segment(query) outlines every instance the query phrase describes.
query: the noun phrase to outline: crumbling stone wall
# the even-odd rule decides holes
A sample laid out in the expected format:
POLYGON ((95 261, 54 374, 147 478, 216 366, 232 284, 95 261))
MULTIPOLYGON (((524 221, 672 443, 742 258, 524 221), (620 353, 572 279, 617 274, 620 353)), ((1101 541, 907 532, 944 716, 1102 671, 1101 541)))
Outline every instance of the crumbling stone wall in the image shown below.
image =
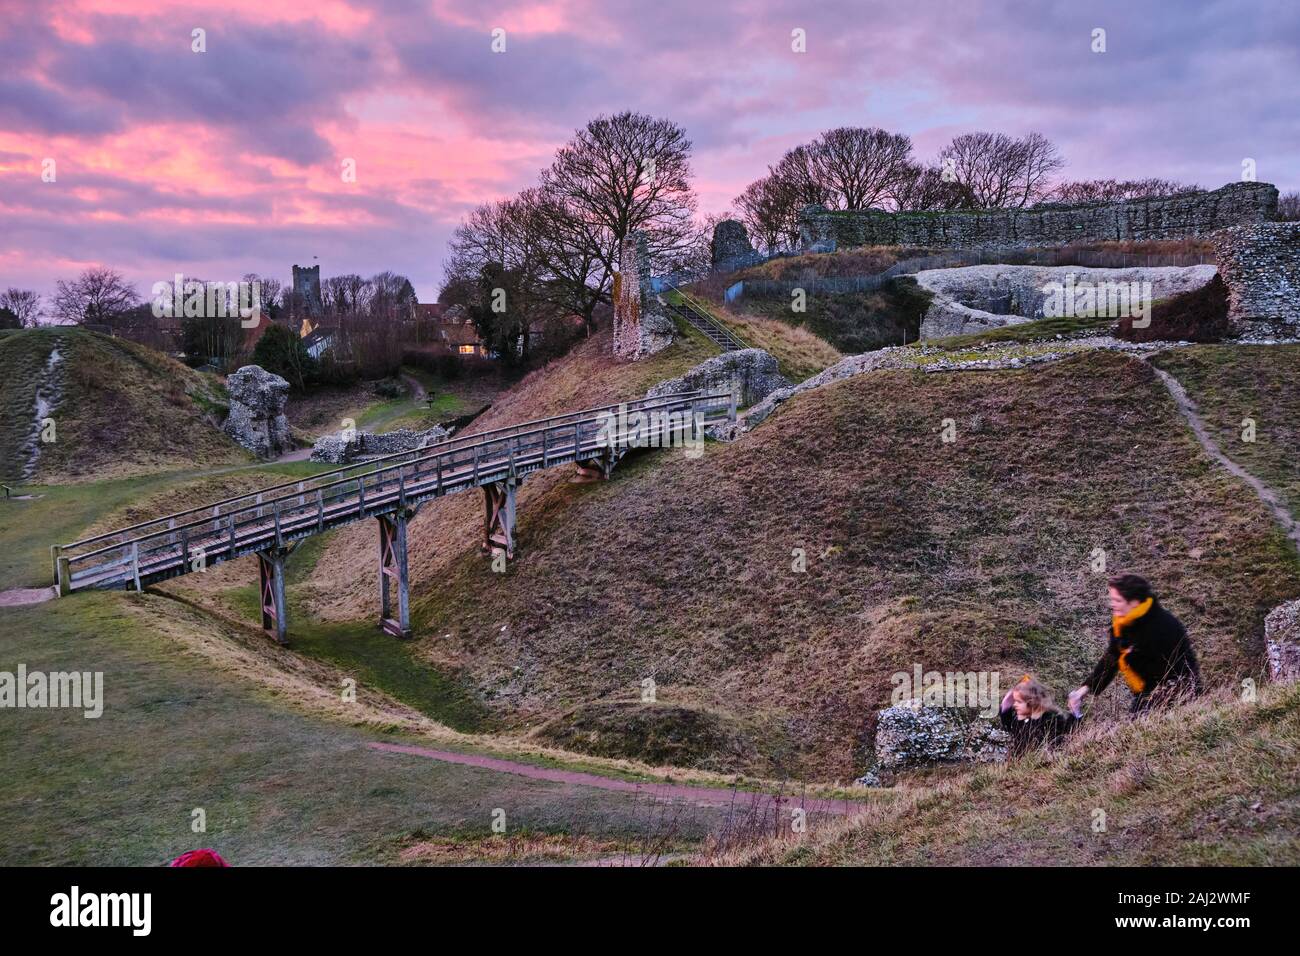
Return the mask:
POLYGON ((650 388, 644 397, 651 399, 680 392, 700 390, 712 393, 729 391, 736 395, 738 405, 744 406, 759 402, 772 392, 791 384, 780 374, 778 360, 766 351, 751 348, 727 352, 709 359, 680 376, 660 383, 650 388))
POLYGON ((340 464, 346 464, 356 460, 421 449, 446 440, 451 435, 448 430, 440 426, 434 426, 428 430, 420 431, 402 429, 380 434, 361 432, 344 432, 323 436, 315 442, 311 456, 312 461, 340 464))
POLYGON ((1300 337, 1300 223, 1294 222, 1254 223, 1223 230, 1212 236, 1220 275, 1229 289, 1229 323, 1237 335, 1251 338, 1300 337))
POLYGON ((711 245, 711 263, 713 272, 731 272, 763 262, 765 258, 753 248, 746 227, 739 220, 727 219, 719 222, 715 225, 711 245))
POLYGON ((1278 190, 1268 183, 1240 182, 1211 191, 1169 198, 1067 206, 1052 204, 1025 209, 890 213, 880 210, 832 211, 818 205, 806 207, 801 214, 801 245, 806 252, 829 252, 839 248, 866 245, 908 245, 943 248, 1058 246, 1078 242, 1118 240, 1160 240, 1204 236, 1228 227, 1269 221, 1276 217, 1278 190))
POLYGON ((241 368, 227 377, 226 382, 230 400, 228 415, 222 429, 239 444, 263 459, 273 459, 295 448, 290 426, 284 413, 284 408, 290 384, 283 378, 252 364, 241 368))
POLYGON ((672 343, 675 325, 661 310, 650 288, 650 271, 648 249, 644 234, 635 230, 623 240, 620 249, 620 267, 614 278, 613 296, 614 312, 614 355, 634 360, 658 352, 672 343))

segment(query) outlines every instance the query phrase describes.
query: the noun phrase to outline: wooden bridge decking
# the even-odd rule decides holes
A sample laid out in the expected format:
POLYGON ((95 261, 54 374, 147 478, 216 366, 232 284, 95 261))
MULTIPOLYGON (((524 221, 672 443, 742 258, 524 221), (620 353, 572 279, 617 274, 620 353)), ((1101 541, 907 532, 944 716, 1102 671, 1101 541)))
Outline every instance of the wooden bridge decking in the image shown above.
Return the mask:
POLYGON ((685 392, 653 399, 604 406, 458 438, 411 451, 396 453, 145 521, 52 548, 55 584, 60 596, 87 589, 137 588, 254 553, 262 557, 264 622, 284 641, 282 563, 299 540, 371 517, 381 520, 380 584, 384 596, 385 622, 394 632, 407 633, 405 524, 427 500, 482 486, 485 494, 485 548, 513 556, 514 489, 527 474, 574 462, 582 475, 606 477, 628 448, 670 446, 702 436, 704 427, 735 418, 735 397, 727 393, 685 392), (387 580, 398 584, 402 620, 388 619, 387 580))

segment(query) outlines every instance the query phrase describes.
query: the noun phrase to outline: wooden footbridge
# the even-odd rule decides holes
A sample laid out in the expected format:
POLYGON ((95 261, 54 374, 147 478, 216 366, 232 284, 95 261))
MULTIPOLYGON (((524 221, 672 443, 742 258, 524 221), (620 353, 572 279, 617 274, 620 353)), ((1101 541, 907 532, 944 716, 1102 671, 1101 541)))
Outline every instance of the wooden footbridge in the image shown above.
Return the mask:
POLYGON ((579 480, 604 480, 628 450, 641 447, 681 447, 704 439, 704 428, 736 418, 735 395, 682 392, 658 398, 596 408, 456 438, 415 450, 384 456, 157 518, 52 548, 56 589, 61 596, 89 589, 142 588, 249 554, 258 555, 263 627, 283 643, 287 641, 284 566, 289 553, 304 539, 361 520, 376 519, 379 531, 378 583, 381 596, 381 627, 397 636, 410 636, 406 526, 424 503, 445 495, 482 487, 485 510, 483 547, 496 560, 509 560, 514 554, 515 496, 517 485, 531 472, 573 463, 579 480))

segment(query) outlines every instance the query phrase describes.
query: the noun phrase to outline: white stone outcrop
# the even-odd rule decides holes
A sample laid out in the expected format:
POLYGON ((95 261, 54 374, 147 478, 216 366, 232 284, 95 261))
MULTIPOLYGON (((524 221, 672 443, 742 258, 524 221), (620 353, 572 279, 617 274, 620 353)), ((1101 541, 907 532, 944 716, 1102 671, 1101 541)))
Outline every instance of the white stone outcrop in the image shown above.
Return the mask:
POLYGON ((922 270, 915 275, 918 285, 934 297, 922 321, 920 332, 922 339, 972 333, 1042 319, 1054 284, 1079 286, 1089 284, 1103 290, 1110 284, 1150 283, 1151 299, 1162 299, 1201 288, 1214 278, 1216 266, 1105 268, 1074 266, 978 265, 947 269, 922 270))

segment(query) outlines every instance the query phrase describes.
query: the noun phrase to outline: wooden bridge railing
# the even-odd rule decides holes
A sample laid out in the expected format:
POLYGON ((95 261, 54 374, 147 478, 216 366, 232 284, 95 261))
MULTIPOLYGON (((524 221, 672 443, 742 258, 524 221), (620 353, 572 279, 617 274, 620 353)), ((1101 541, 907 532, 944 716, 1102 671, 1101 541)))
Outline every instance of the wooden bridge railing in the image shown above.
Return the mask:
POLYGON ((52 548, 56 586, 62 594, 86 588, 134 586, 182 574, 242 555, 275 548, 340 525, 401 510, 438 496, 517 477, 536 470, 598 457, 609 447, 634 440, 655 445, 735 415, 735 398, 729 393, 682 392, 649 400, 603 406, 457 438, 416 450, 392 454, 186 510, 52 548), (610 431, 621 410, 651 419, 635 436, 610 431))

